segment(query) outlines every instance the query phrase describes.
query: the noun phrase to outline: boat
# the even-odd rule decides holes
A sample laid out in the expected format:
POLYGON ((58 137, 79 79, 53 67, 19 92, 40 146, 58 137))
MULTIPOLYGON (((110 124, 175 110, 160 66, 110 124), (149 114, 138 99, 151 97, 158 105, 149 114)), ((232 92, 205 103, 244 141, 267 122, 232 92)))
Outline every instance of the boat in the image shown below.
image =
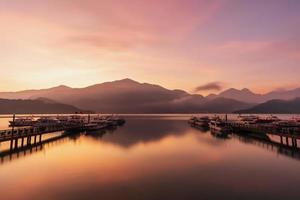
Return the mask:
POLYGON ((9 121, 10 125, 11 126, 18 127, 33 126, 35 122, 33 118, 34 117, 21 117, 23 118, 18 118, 13 121, 9 121))
POLYGON ((103 121, 104 122, 108 124, 110 126, 119 126, 124 124, 125 122, 125 120, 124 119, 114 115, 109 115, 111 116, 104 116, 102 117, 103 121))
POLYGON ((297 122, 300 123, 300 117, 293 117, 292 120, 297 122))
POLYGON ((43 117, 39 118, 34 124, 34 127, 48 127, 61 125, 60 121, 55 118, 49 117, 43 117))
POLYGON ((215 133, 216 134, 220 134, 229 133, 230 131, 230 127, 228 127, 226 123, 224 121, 220 120, 214 120, 210 121, 209 125, 211 132, 215 133))
POLYGON ((204 116, 202 117, 192 117, 189 121, 189 122, 192 126, 203 127, 209 127, 210 118, 208 116, 204 116))
POLYGON ((69 117, 66 123, 68 125, 75 125, 79 126, 77 125, 82 125, 86 123, 87 121, 85 117, 83 116, 77 115, 73 115, 69 117))
POLYGON ((239 115, 238 117, 238 121, 245 124, 255 124, 256 122, 259 118, 258 116, 254 115, 239 115))
POLYGON ((273 115, 263 118, 259 117, 255 122, 255 123, 260 124, 268 124, 281 121, 277 116, 274 116, 273 115))
POLYGON ((103 123, 99 124, 101 123, 90 123, 85 125, 85 130, 88 131, 95 131, 107 128, 108 126, 107 124, 103 123))
POLYGON ((112 120, 115 120, 119 126, 120 126, 124 124, 125 124, 126 120, 125 122, 125 119, 118 117, 116 117, 112 120))
POLYGON ((64 124, 68 122, 69 121, 69 117, 67 116, 57 116, 56 119, 62 123, 64 124))
POLYGON ((277 121, 272 123, 278 128, 296 128, 300 127, 300 122, 299 122, 292 120, 280 120, 282 121, 277 121))
POLYGON ((99 116, 99 115, 95 117, 92 117, 89 119, 89 123, 94 124, 92 123, 97 124, 101 124, 107 121, 108 117, 109 116, 99 116))

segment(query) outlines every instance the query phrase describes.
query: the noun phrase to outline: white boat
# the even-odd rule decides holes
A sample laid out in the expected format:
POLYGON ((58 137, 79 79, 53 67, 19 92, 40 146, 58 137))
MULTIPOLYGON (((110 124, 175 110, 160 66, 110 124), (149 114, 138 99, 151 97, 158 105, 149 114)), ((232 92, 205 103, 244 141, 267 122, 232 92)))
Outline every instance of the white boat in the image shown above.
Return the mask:
POLYGON ((34 124, 34 119, 31 117, 26 117, 22 118, 18 118, 13 121, 9 121, 11 127, 12 126, 18 127, 29 126, 33 126, 34 124))
POLYGON ((282 121, 276 116, 271 115, 271 116, 266 117, 262 118, 264 117, 259 117, 255 122, 259 124, 267 124, 282 121))
POLYGON ((224 121, 220 120, 212 120, 212 122, 211 120, 209 124, 210 130, 214 133, 220 134, 229 133, 230 131, 230 129, 224 121))
POLYGON ((77 115, 73 115, 69 117, 68 122, 70 124, 83 124, 87 122, 86 118, 83 116, 77 115))
POLYGON ((49 117, 42 117, 38 119, 34 124, 35 127, 47 127, 56 126, 61 124, 60 121, 55 118, 49 117))
POLYGON ((57 116, 56 119, 62 123, 65 123, 69 121, 69 117, 67 116, 57 116))
POLYGON ((203 127, 207 127, 209 126, 210 118, 208 116, 205 116, 201 117, 192 117, 189 121, 189 123, 193 126, 203 127))
POLYGON ((124 119, 119 117, 115 115, 111 115, 109 116, 105 116, 99 117, 99 121, 107 124, 110 126, 115 126, 122 125, 126 122, 125 121, 124 119))
POLYGON ((85 125, 85 130, 88 131, 95 131, 100 130, 106 128, 107 128, 107 124, 103 123, 102 124, 96 123, 90 123, 85 125))
POLYGON ((280 120, 282 121, 277 121, 272 123, 279 128, 296 128, 300 127, 300 122, 299 122, 292 120, 280 120))
POLYGON ((254 115, 239 115, 238 117, 238 121, 240 121, 242 123, 251 124, 255 124, 256 122, 259 118, 258 116, 254 115))

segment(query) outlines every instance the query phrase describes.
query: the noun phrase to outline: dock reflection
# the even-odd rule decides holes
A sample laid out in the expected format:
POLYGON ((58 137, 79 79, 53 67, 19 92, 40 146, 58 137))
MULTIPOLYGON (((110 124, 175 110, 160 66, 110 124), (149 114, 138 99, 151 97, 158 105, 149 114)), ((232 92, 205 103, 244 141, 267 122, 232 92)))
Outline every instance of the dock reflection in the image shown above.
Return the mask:
POLYGON ((272 139, 268 134, 260 135, 262 134, 257 135, 253 134, 249 135, 251 134, 246 135, 246 134, 233 133, 233 138, 237 139, 241 142, 258 146, 272 152, 295 159, 300 160, 300 149, 299 147, 295 147, 282 143, 272 139))
POLYGON ((298 160, 300 160, 300 149, 297 140, 292 140, 291 138, 275 135, 271 133, 267 133, 263 134, 264 133, 258 133, 244 132, 242 131, 238 132, 220 133, 216 133, 212 131, 205 127, 198 127, 190 126, 194 129, 198 130, 202 133, 210 133, 211 136, 216 139, 221 140, 225 140, 236 139, 240 142, 248 144, 250 144, 261 147, 269 151, 271 151, 277 154, 281 155, 298 160))
POLYGON ((42 140, 34 143, 25 144, 25 145, 14 148, 13 149, 9 148, 10 144, 9 146, 8 144, 8 148, 0 151, 0 164, 5 164, 6 162, 10 162, 17 159, 25 157, 44 150, 46 146, 47 147, 50 147, 54 145, 57 145, 65 143, 68 141, 72 140, 76 140, 80 137, 81 133, 75 133, 71 134, 63 133, 42 140))

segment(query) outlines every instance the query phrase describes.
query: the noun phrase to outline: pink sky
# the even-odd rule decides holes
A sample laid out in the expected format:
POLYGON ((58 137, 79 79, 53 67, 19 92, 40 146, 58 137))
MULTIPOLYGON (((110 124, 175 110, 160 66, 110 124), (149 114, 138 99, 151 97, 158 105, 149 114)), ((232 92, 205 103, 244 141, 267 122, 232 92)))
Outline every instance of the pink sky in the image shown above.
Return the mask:
MULTIPOLYGON (((268 1, 226 0, 149 0, 143 1, 135 0, 0 0, 0 62, 1 70, 0 91, 12 91, 33 88, 44 88, 63 84, 75 87, 81 87, 112 80, 126 78, 131 78, 141 82, 147 82, 159 84, 171 89, 179 88, 192 92, 195 87, 212 82, 219 82, 226 88, 230 87, 241 88, 247 87, 257 92, 263 92, 280 88, 292 88, 300 86, 300 2, 296 0, 283 1, 279 0, 268 1)), ((199 93, 205 94, 217 91, 203 91, 199 93)))

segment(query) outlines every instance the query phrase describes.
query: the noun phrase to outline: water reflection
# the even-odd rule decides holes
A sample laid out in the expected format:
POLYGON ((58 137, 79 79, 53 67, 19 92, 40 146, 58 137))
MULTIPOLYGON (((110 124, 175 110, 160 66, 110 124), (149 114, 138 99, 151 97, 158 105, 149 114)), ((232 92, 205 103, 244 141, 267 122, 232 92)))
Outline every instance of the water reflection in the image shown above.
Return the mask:
POLYGON ((118 129, 118 134, 107 134, 103 136, 102 141, 115 144, 124 148, 129 148, 139 143, 146 143, 158 141, 162 139, 171 135, 176 136, 182 135, 186 133, 187 129, 189 128, 185 122, 186 121, 170 120, 153 119, 149 120, 135 119, 130 121, 130 125, 125 124, 119 131, 118 129))
POLYGON ((11 141, 5 142, 1 144, 2 147, 0 153, 0 162, 1 164, 5 164, 6 162, 10 162, 16 159, 22 158, 26 156, 29 156, 40 151, 46 150, 45 149, 45 147, 49 148, 49 147, 63 144, 71 140, 77 140, 81 134, 79 133, 70 134, 66 134, 62 132, 57 132, 59 133, 54 133, 43 135, 43 140, 39 141, 33 143, 21 145, 20 144, 16 147, 12 149, 10 147, 12 146, 9 144, 11 141))
POLYGON ((300 160, 300 149, 298 146, 297 148, 284 144, 272 139, 268 134, 261 135, 263 134, 255 135, 256 134, 248 135, 235 133, 233 137, 244 143, 249 144, 255 145, 263 148, 269 151, 282 155, 295 159, 300 160))
POLYGON ((278 156, 277 151, 267 151, 256 144, 259 141, 267 139, 255 138, 250 136, 228 135, 229 139, 222 139, 212 136, 210 132, 192 128, 183 119, 140 118, 142 119, 130 118, 124 126, 117 129, 103 131, 60 136, 43 144, 41 149, 20 159, 14 159, 6 164, 0 166, 0 191, 3 199, 117 199, 201 199, 299 199, 298 186, 300 182, 300 162, 296 159, 289 159, 285 156, 278 156))

